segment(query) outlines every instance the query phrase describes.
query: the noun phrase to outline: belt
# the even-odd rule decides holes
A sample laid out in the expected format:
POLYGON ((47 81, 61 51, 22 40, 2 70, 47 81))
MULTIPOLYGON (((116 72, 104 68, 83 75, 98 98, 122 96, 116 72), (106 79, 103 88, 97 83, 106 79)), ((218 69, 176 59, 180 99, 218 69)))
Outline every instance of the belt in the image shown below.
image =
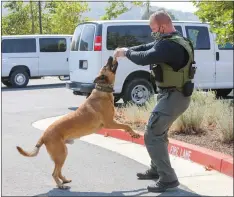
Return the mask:
POLYGON ((165 92, 173 92, 177 90, 176 87, 157 87, 158 89, 157 90, 159 93, 162 92, 160 93, 165 92))

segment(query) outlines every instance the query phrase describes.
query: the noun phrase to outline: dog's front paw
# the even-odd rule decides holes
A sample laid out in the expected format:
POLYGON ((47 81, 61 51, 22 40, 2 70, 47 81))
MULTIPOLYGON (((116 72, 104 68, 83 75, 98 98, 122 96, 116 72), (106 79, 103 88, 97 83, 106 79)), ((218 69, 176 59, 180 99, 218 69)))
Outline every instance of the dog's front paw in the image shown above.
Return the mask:
POLYGON ((136 139, 140 138, 140 135, 139 134, 134 132, 135 133, 132 133, 130 134, 132 138, 136 138, 136 139))

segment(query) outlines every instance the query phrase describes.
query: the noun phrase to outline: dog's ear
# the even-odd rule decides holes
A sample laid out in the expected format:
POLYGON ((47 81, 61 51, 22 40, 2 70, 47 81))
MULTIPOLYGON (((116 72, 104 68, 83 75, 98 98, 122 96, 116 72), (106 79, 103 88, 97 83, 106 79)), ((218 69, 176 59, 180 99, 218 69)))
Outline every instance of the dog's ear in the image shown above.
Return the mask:
POLYGON ((98 76, 96 79, 95 77, 94 83, 108 83, 109 82, 108 77, 104 75, 102 75, 98 76))

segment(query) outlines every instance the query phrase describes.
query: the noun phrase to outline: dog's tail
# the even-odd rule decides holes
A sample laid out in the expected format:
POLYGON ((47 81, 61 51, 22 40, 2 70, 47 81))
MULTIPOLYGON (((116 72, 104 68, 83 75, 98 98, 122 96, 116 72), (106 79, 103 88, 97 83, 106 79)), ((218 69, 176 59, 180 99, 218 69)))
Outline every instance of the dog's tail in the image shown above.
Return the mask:
POLYGON ((43 138, 41 137, 38 141, 35 147, 32 152, 28 152, 24 151, 21 147, 18 146, 16 147, 20 154, 24 155, 22 156, 31 157, 35 157, 39 152, 40 147, 44 144, 43 138))

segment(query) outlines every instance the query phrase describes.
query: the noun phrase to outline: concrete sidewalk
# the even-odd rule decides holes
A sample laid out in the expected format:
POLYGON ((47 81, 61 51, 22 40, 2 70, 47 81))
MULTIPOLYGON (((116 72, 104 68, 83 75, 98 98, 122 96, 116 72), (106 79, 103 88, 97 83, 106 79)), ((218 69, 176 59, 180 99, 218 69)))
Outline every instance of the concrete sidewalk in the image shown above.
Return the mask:
MULTIPOLYGON (((191 161, 170 155, 172 165, 176 172, 179 178, 180 183, 189 189, 193 191, 199 195, 214 196, 233 196, 233 178, 222 174, 214 170, 208 171, 202 166, 198 164, 191 161)), ((88 136, 82 137, 80 140, 90 143, 118 153, 122 155, 132 159, 149 167, 150 159, 147 152, 145 147, 141 145, 117 139, 96 134, 93 134, 88 136)), ((48 126, 56 120, 62 116, 58 116, 36 121, 38 122, 33 123, 33 126, 41 130, 45 130, 48 126)))

